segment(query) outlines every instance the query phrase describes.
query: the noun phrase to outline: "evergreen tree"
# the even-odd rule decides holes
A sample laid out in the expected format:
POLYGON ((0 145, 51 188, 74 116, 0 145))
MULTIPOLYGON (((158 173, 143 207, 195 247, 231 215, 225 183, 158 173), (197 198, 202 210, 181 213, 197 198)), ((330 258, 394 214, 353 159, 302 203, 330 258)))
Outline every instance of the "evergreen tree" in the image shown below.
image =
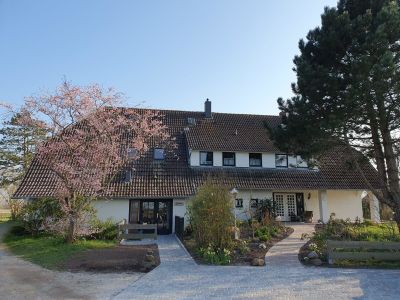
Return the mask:
POLYGON ((35 147, 39 141, 45 139, 45 132, 42 130, 24 125, 19 124, 20 114, 14 114, 9 121, 4 121, 0 130, 0 186, 4 186, 13 183, 17 183, 24 175, 34 155, 35 147))
POLYGON ((400 145, 400 0, 340 0, 336 8, 326 8, 322 16, 322 25, 308 33, 306 41, 300 40, 299 44, 300 54, 294 58, 295 70, 297 77, 297 83, 291 85, 295 96, 288 100, 278 99, 283 125, 276 129, 271 129, 273 137, 281 148, 301 154, 309 158, 313 157, 338 144, 349 146, 349 154, 358 170, 362 171, 359 159, 360 155, 352 155, 354 148, 373 160, 379 174, 380 188, 373 186, 361 172, 362 177, 380 201, 389 205, 395 212, 395 218, 400 228, 400 187, 398 161, 400 145))

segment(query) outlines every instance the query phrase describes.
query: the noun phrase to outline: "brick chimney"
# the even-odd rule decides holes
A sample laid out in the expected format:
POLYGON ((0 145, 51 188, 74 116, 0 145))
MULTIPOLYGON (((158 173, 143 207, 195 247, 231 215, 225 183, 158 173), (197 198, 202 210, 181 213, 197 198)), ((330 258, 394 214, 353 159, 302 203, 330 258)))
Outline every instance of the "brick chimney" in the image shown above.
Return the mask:
POLYGON ((208 118, 212 118, 212 112, 211 105, 211 101, 207 98, 204 104, 205 117, 208 118))

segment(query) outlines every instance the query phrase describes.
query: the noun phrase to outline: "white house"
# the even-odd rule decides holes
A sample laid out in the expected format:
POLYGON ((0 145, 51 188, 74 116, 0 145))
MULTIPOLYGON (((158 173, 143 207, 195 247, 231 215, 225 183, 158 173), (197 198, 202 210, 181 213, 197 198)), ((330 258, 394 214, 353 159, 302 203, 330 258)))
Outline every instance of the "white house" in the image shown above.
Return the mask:
MULTIPOLYGON (((201 112, 164 110, 159 111, 172 136, 176 139, 177 148, 165 149, 154 143, 152 149, 135 163, 134 169, 127 168, 121 171, 121 175, 115 184, 113 197, 96 201, 95 206, 101 219, 111 218, 116 221, 127 220, 131 223, 158 223, 158 233, 163 234, 174 232, 174 222, 175 216, 185 217, 186 208, 197 189, 208 177, 218 178, 230 187, 238 189, 235 201, 237 218, 245 218, 247 209, 266 199, 272 199, 278 216, 285 222, 303 216, 305 211, 312 211, 314 223, 320 220, 326 223, 331 213, 335 213, 337 218, 363 219, 362 200, 366 192, 371 194, 371 210, 374 221, 379 221, 379 202, 369 191, 366 183, 350 163, 346 149, 338 147, 327 152, 318 160, 318 167, 309 167, 301 157, 292 153, 284 153, 278 149, 270 139, 265 125, 278 126, 281 121, 279 116, 217 113, 211 112, 211 102, 207 100, 205 104, 205 110, 201 112)), ((34 161, 14 196, 18 198, 33 198, 45 196, 51 196, 55 182, 54 177, 46 170, 34 161)), ((370 165, 363 165, 364 172, 371 183, 377 182, 375 169, 370 165)))

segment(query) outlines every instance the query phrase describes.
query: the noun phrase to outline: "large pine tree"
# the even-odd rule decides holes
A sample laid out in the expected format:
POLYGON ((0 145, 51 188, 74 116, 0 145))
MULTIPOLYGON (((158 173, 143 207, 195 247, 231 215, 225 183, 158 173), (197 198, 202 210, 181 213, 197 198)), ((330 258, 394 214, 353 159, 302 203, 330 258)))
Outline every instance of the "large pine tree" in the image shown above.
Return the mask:
POLYGON ((5 186, 14 183, 18 183, 28 168, 34 154, 35 148, 38 142, 45 139, 45 132, 39 129, 20 124, 19 121, 20 115, 16 114, 10 118, 10 120, 3 122, 2 127, 0 129, 0 186, 5 186))
POLYGON ((278 146, 289 151, 295 151, 307 157, 314 157, 336 144, 348 145, 350 158, 352 157, 356 167, 361 171, 358 155, 351 155, 353 147, 372 159, 376 166, 381 184, 379 189, 369 183, 365 176, 362 176, 371 189, 381 202, 388 204, 395 212, 395 218, 400 228, 400 189, 398 160, 400 144, 400 0, 340 0, 336 8, 326 8, 322 16, 322 25, 309 32, 306 39, 299 42, 300 55, 296 56, 294 60, 297 83, 292 85, 295 96, 288 100, 278 99, 278 104, 283 116, 283 125, 272 133, 278 146))

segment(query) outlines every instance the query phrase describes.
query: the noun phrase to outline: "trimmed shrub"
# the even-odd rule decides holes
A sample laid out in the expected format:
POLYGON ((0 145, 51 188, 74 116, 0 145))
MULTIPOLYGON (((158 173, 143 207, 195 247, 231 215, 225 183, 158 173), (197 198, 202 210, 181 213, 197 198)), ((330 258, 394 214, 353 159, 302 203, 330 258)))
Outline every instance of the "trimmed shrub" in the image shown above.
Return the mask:
POLYGON ((195 241, 196 241, 197 247, 207 249, 210 247, 216 251, 219 249, 231 249, 232 243, 231 229, 233 225, 232 199, 228 189, 208 181, 203 186, 199 188, 197 195, 193 198, 192 202, 189 206, 188 211, 189 218, 195 241))

